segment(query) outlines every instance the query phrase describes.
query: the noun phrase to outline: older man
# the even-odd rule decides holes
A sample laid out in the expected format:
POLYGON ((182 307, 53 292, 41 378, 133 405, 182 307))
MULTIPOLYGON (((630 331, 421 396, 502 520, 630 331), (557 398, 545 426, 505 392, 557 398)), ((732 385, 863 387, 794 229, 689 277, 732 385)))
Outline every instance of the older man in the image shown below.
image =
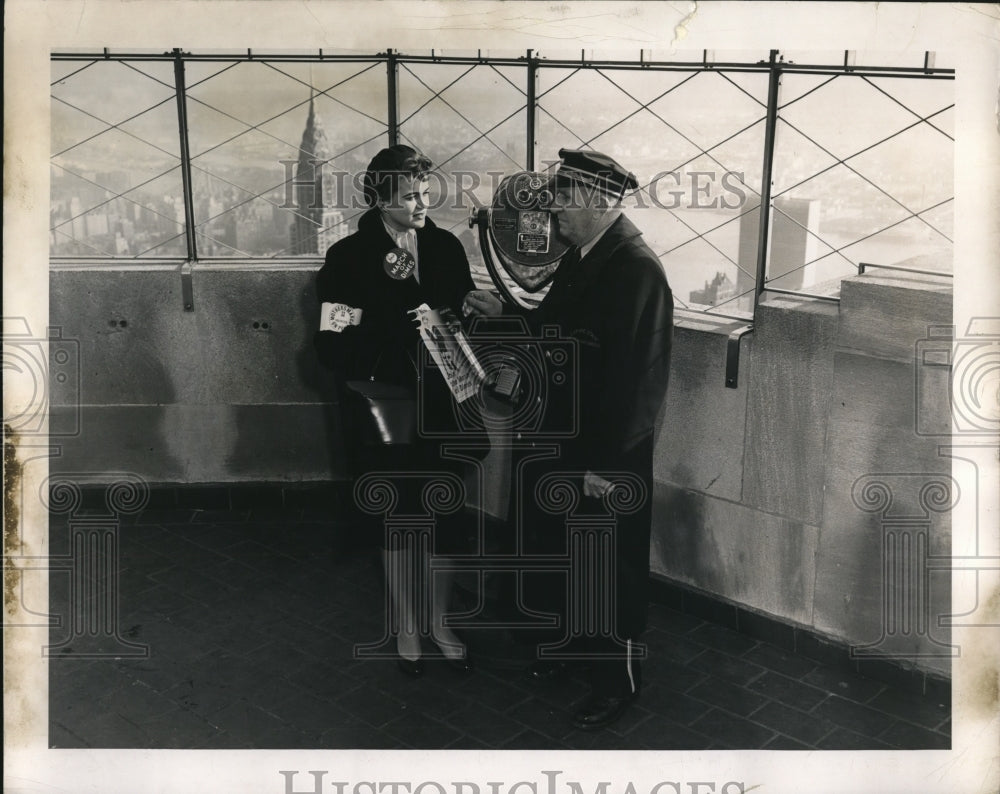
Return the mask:
MULTIPOLYGON (((639 187, 634 176, 608 156, 591 151, 562 149, 553 182, 554 201, 552 207, 558 235, 572 246, 558 267, 547 296, 527 317, 534 328, 555 325, 578 342, 580 387, 577 436, 561 444, 558 469, 582 476, 582 490, 596 508, 622 475, 642 485, 637 489, 638 509, 618 515, 614 531, 614 586, 582 577, 582 593, 572 595, 593 604, 593 591, 609 590, 613 599, 614 631, 576 632, 566 647, 588 662, 592 693, 573 720, 580 729, 597 729, 616 721, 639 694, 642 676, 635 645, 646 624, 652 489, 652 458, 655 421, 666 393, 672 334, 672 294, 658 259, 641 238, 641 233, 622 211, 622 198, 639 187)), ((554 680, 569 670, 566 663, 541 655, 528 671, 534 681, 554 680)), ((490 293, 474 292, 466 297, 467 310, 492 315, 504 309, 490 293)), ((566 604, 558 604, 558 589, 566 600, 566 585, 549 591, 555 594, 547 609, 567 616, 566 604)), ((534 532, 565 533, 563 523, 551 520, 534 532)))

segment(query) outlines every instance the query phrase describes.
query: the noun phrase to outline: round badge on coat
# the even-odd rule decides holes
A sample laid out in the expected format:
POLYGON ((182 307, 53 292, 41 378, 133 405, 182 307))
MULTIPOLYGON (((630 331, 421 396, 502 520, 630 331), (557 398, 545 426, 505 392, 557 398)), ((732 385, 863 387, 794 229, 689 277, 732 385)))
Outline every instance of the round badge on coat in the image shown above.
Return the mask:
POLYGON ((416 262, 412 254, 407 250, 400 248, 394 248, 385 255, 384 260, 384 271, 392 278, 398 280, 403 280, 409 277, 415 269, 416 262))

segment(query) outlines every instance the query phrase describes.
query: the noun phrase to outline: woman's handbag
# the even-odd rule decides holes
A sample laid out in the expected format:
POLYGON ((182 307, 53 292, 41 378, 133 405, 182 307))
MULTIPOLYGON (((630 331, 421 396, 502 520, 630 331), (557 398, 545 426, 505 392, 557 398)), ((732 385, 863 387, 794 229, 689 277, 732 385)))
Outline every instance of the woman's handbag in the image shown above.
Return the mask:
POLYGON ((352 423, 351 431, 357 434, 359 442, 368 446, 395 446, 412 444, 416 440, 417 402, 413 391, 408 387, 376 380, 376 371, 381 358, 380 354, 373 367, 371 376, 366 380, 353 380, 345 382, 352 415, 344 418, 352 423))

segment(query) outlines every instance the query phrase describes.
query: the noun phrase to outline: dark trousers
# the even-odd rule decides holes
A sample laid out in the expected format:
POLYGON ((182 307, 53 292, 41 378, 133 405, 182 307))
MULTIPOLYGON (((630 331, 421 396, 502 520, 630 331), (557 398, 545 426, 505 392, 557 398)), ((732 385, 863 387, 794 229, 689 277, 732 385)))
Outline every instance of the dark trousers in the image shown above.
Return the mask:
POLYGON ((533 470, 522 485, 525 493, 536 497, 524 500, 525 553, 530 557, 549 555, 554 564, 547 570, 532 569, 523 575, 525 607, 557 617, 555 626, 533 633, 539 657, 587 665, 594 693, 619 697, 638 692, 641 685, 641 656, 645 653, 639 641, 646 625, 652 485, 652 438, 633 449, 607 471, 618 473, 634 486, 637 493, 626 509, 618 510, 614 502, 582 496, 583 473, 554 465, 550 460, 533 470), (578 493, 576 502, 546 498, 547 486, 559 482, 578 493))

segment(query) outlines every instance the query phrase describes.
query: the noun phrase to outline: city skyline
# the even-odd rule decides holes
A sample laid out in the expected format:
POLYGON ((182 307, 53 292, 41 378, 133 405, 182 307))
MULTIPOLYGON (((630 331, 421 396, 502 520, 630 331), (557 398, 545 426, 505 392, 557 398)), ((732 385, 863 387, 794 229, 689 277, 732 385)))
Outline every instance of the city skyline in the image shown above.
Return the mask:
MULTIPOLYGON (((187 64, 192 205, 199 257, 320 257, 327 244, 352 231, 364 207, 356 180, 376 151, 388 143, 384 73, 365 64, 187 64), (326 134, 326 148, 315 160, 323 164, 325 219, 302 211, 303 158, 308 154, 302 140, 311 111, 326 134), (309 244, 301 243, 302 224, 310 224, 309 244)), ((560 146, 588 146, 613 155, 635 172, 646 191, 629 210, 683 297, 721 276, 741 283, 740 217, 759 198, 766 76, 758 73, 614 73, 541 69, 536 144, 539 170, 554 162, 560 146), (740 195, 738 206, 705 207, 725 195, 718 183, 727 174, 740 195)), ((824 262, 809 267, 807 283, 848 272, 862 256, 908 256, 933 252, 949 268, 953 181, 951 81, 842 80, 828 88, 820 76, 792 75, 783 88, 774 159, 773 196, 817 201, 813 249, 824 262), (888 96, 886 87, 900 87, 919 113, 888 96), (913 212, 928 220, 904 220, 913 212)), ((94 71, 58 61, 53 64, 51 218, 50 249, 52 256, 184 257, 187 251, 175 101, 168 64, 142 63, 140 71, 111 62, 94 71)), ((522 68, 413 64, 400 71, 400 141, 413 143, 441 166, 434 187, 445 189, 432 216, 461 237, 474 267, 486 273, 466 220, 474 207, 488 205, 498 177, 521 169, 527 157, 522 68)))

